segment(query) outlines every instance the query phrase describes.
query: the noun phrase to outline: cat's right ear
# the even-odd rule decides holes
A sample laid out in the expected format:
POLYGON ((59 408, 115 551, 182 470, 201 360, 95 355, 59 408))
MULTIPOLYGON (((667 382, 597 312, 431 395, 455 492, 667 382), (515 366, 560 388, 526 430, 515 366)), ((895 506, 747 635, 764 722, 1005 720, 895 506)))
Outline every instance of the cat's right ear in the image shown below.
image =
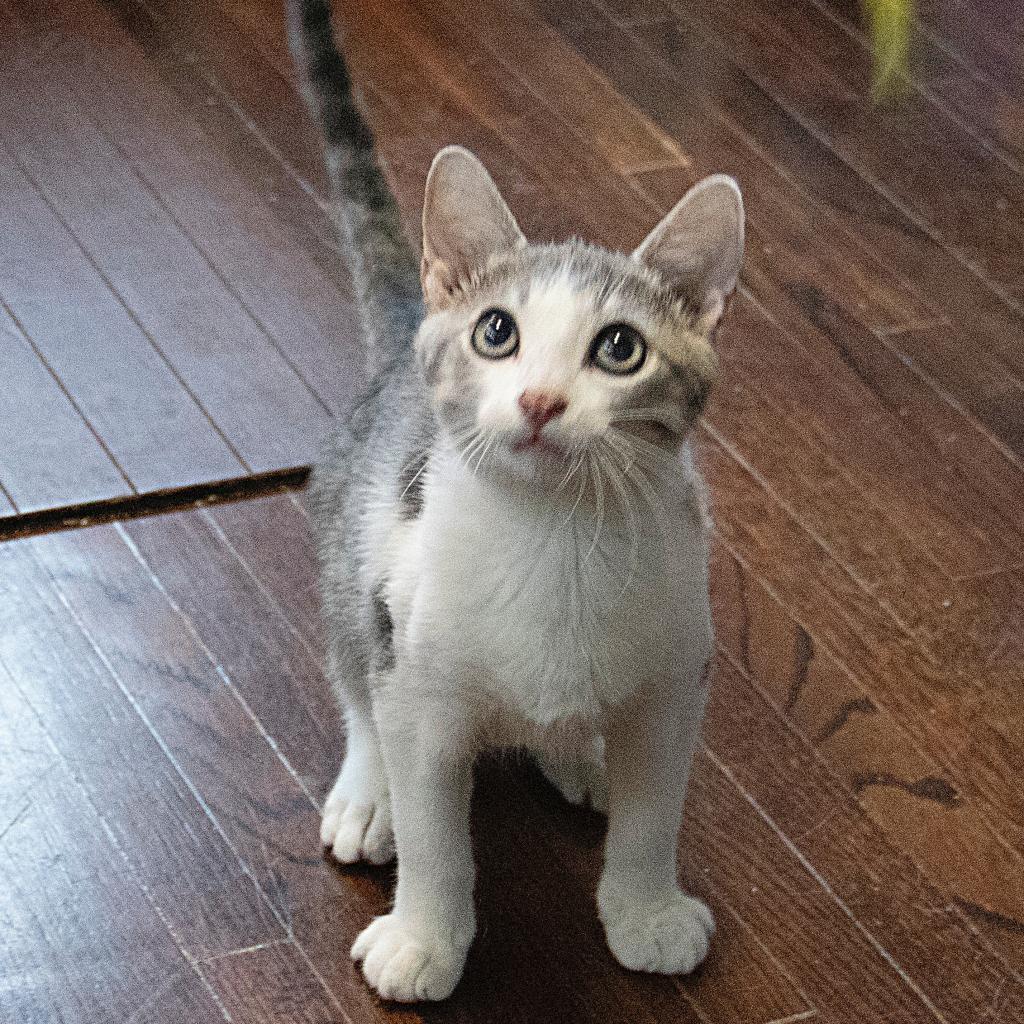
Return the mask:
POLYGON ((480 161, 465 148, 450 146, 441 150, 434 159, 426 183, 423 214, 423 254, 421 268, 422 291, 428 309, 435 310, 447 304, 454 291, 487 263, 492 255, 523 246, 526 241, 496 185, 480 161))

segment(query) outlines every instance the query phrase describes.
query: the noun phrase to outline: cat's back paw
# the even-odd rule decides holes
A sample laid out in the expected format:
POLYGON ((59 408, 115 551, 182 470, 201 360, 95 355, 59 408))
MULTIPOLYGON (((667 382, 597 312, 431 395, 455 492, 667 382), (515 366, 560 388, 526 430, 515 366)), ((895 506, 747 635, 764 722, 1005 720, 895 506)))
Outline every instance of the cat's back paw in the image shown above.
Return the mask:
POLYGON ((607 813, 608 788, 604 757, 603 740, 599 737, 594 741, 593 748, 582 757, 556 758, 541 754, 537 754, 537 762, 546 779, 557 789, 568 802, 581 807, 589 807, 603 814, 607 813))
POLYGON ((471 937, 458 945, 401 921, 394 913, 375 919, 357 938, 351 950, 352 960, 362 963, 362 972, 369 985, 384 999, 406 1002, 443 1000, 451 994, 461 977, 471 937))
POLYGON ((622 900, 610 899, 599 902, 600 914, 610 949, 620 964, 628 969, 662 974, 685 974, 695 969, 706 958, 714 928, 714 921, 710 909, 701 901, 678 890, 652 903, 633 903, 622 900))
POLYGON ((361 791, 358 787, 346 786, 340 779, 327 798, 321 823, 320 840, 338 862, 349 864, 364 862, 379 865, 389 862, 396 855, 389 794, 385 788, 375 791, 361 791))

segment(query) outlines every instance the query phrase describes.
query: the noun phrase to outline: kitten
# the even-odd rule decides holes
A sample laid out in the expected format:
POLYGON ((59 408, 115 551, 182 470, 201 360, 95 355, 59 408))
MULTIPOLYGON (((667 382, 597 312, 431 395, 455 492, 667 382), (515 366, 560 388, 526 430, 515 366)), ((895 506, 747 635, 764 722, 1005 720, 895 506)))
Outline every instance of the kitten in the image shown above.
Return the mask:
POLYGON ((329 0, 288 0, 292 48, 323 136, 342 232, 351 255, 374 377, 350 421, 337 429, 312 477, 332 680, 345 713, 348 751, 325 805, 321 837, 339 862, 385 863, 398 851, 398 879, 393 911, 368 925, 351 949, 368 982, 384 998, 407 1001, 448 997, 461 975, 475 929, 469 813, 473 761, 482 748, 525 745, 538 752, 549 776, 572 798, 607 804, 608 834, 596 904, 612 953, 627 968, 666 973, 689 972, 705 958, 714 923, 707 907, 677 887, 676 850, 687 779, 705 708, 713 643, 708 594, 708 541, 701 487, 687 441, 717 375, 712 338, 740 271, 744 214, 737 184, 721 175, 695 185, 630 257, 576 241, 528 244, 487 171, 467 150, 448 146, 434 160, 425 189, 421 266, 402 236, 397 208, 376 160, 371 133, 353 102, 349 78, 332 36, 329 0))

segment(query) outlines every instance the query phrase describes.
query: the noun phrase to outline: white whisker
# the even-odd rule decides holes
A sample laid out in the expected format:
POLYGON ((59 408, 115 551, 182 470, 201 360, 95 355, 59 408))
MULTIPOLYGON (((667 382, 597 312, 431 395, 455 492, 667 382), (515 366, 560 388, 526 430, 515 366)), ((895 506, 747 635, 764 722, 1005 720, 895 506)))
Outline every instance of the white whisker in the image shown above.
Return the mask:
POLYGON ((469 462, 475 453, 477 446, 483 443, 484 439, 482 433, 479 429, 475 429, 472 433, 469 440, 464 447, 457 451, 458 458, 463 467, 472 475, 474 475, 470 467, 469 462))
POLYGON ((640 522, 627 485, 629 478, 623 475, 610 455, 605 462, 608 472, 609 480, 619 499, 629 527, 631 551, 630 567, 628 575, 624 583, 620 596, 626 592, 633 580, 639 564, 640 542, 640 522))
POLYGON ((588 481, 588 465, 586 459, 586 451, 584 451, 579 460, 576 467, 572 472, 581 467, 583 471, 581 477, 580 487, 576 499, 565 520, 562 525, 563 527, 571 523, 584 495, 588 481))
MULTIPOLYGON (((425 453, 422 457, 423 460, 421 466, 408 482, 400 494, 398 499, 400 503, 405 497, 407 493, 414 485, 427 468, 429 464, 429 454, 425 453)), ((409 466, 413 465, 415 463, 410 463, 409 466)))
POLYGON ((595 495, 597 503, 596 524, 594 538, 591 546, 583 560, 583 564, 587 563, 597 546, 604 518, 604 507, 603 484, 600 471, 600 466, 594 449, 588 449, 587 454, 588 461, 594 470, 595 495))
POLYGON ((475 473, 479 472, 483 465, 487 456, 494 446, 498 438, 497 432, 489 431, 486 435, 486 440, 478 456, 474 472, 475 473))
POLYGON ((585 450, 571 466, 556 488, 556 493, 560 491, 567 485, 583 463, 586 456, 585 450))

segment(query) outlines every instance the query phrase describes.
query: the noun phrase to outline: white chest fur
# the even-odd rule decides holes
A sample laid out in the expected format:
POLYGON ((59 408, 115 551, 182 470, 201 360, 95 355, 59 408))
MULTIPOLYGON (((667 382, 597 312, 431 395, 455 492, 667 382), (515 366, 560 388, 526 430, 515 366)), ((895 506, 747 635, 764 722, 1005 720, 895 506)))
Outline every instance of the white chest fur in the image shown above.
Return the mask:
POLYGON ((451 684, 489 693, 530 723, 545 727, 569 718, 596 718, 604 704, 617 702, 646 680, 691 672, 694 659, 705 657, 710 636, 707 590, 707 548, 703 530, 686 507, 670 508, 668 522, 653 523, 651 515, 637 515, 632 521, 613 506, 605 509, 599 532, 594 511, 572 505, 575 496, 520 494, 468 475, 460 467, 440 465, 430 474, 423 517, 393 533, 387 574, 398 643, 442 649, 451 684))

